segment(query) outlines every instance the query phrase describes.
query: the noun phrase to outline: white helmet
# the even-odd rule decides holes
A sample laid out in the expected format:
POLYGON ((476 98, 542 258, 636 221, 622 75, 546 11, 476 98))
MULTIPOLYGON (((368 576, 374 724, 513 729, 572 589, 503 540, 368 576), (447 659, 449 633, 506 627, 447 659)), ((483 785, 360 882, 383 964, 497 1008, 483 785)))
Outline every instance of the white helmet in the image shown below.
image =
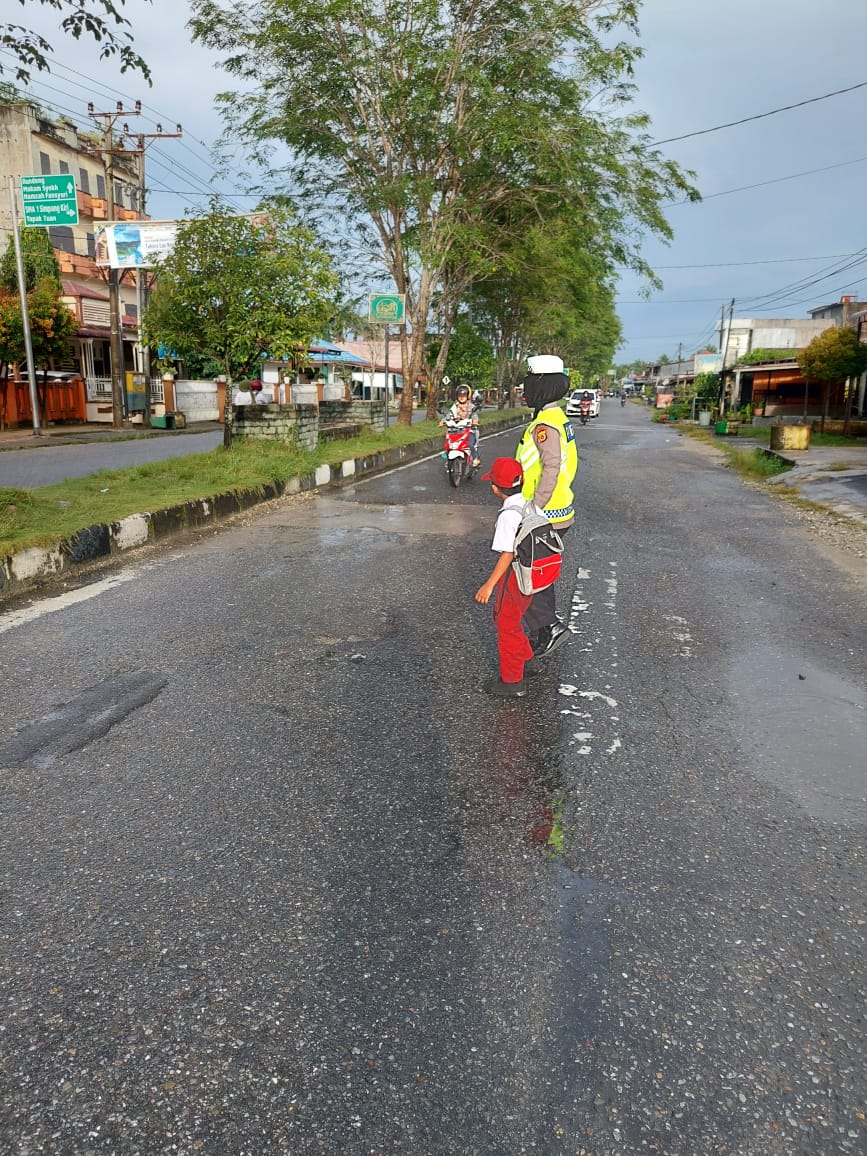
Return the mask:
POLYGON ((561 358, 553 355, 538 355, 527 358, 528 369, 531 374, 539 375, 546 374, 557 373, 561 374, 565 372, 564 363, 561 358))

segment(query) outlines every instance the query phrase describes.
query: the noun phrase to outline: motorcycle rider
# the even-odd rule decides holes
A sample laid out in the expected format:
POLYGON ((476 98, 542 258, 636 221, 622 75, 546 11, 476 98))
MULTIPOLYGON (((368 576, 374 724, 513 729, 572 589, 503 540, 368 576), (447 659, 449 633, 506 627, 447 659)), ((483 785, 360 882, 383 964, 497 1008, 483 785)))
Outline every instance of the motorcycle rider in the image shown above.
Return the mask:
MULTIPOLYGON (((569 380, 561 358, 542 354, 528 359, 528 371, 522 383, 525 402, 533 411, 533 418, 525 430, 515 454, 524 471, 523 497, 535 501, 561 535, 574 523, 573 483, 579 461, 572 425, 558 402, 568 393, 569 380)), ((572 637, 568 627, 556 614, 555 589, 553 585, 536 594, 522 621, 536 657, 549 654, 572 637)))
MULTIPOLYGON (((478 454, 478 416, 471 399, 469 387, 461 384, 456 390, 455 401, 448 410, 448 415, 453 421, 458 422, 471 419, 470 434, 470 449, 473 467, 477 467, 481 464, 478 454)), ((446 425, 446 418, 439 422, 440 426, 446 425)))

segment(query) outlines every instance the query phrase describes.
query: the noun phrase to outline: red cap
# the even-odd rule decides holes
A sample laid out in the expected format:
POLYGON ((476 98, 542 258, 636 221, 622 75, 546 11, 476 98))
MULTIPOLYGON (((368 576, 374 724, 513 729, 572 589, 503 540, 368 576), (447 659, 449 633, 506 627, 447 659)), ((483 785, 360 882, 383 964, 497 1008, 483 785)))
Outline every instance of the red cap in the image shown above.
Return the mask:
POLYGON ((521 463, 513 458, 501 457, 494 460, 488 473, 482 475, 482 480, 489 480, 502 489, 510 489, 523 484, 523 471, 521 463))

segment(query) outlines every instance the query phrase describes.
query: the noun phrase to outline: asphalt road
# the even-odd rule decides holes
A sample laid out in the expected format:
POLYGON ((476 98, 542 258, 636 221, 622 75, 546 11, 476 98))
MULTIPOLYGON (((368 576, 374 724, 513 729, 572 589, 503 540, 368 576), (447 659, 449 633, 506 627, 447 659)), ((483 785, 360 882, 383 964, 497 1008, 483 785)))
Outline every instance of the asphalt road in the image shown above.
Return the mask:
POLYGON ((101 470, 110 470, 204 452, 222 444, 223 435, 221 429, 189 434, 173 433, 162 436, 135 438, 113 441, 95 441, 77 445, 57 445, 47 438, 26 448, 6 450, 0 454, 0 487, 33 488, 95 473, 101 470))
MULTIPOLYGON (((102 581, 0 616, 6 737, 0 750, 3 903, 0 1150, 18 1153, 371 1153, 731 1156, 854 1153, 865 1151, 865 602, 864 573, 835 569, 788 508, 745 486, 705 448, 649 421, 638 408, 605 408, 599 421, 578 431, 580 525, 571 533, 560 605, 576 633, 522 702, 488 700, 477 687, 495 664, 490 613, 471 598, 488 571, 494 503, 483 483, 450 492, 438 457, 328 493, 281 500, 224 528, 131 560, 102 581)), ((482 442, 485 461, 514 447, 514 434, 482 442)))

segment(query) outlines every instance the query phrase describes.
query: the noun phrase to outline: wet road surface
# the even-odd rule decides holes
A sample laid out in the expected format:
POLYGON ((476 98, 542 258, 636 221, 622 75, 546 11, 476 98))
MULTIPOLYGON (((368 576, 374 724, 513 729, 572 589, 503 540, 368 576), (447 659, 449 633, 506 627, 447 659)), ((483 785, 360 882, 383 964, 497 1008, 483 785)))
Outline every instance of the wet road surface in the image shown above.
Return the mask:
MULTIPOLYGON (((773 1156, 864 1151, 865 807, 864 583, 834 569, 787 510, 744 486, 704 450, 630 409, 605 410, 595 425, 578 430, 580 523, 570 535, 560 605, 576 634, 522 702, 489 701, 477 689, 495 662, 490 613, 471 599, 492 564, 489 543, 496 506, 485 483, 451 491, 438 458, 320 495, 289 499, 132 564, 117 585, 93 583, 85 601, 45 605, 2 635, 7 737, 0 746, 4 898, 0 1142, 15 1153, 68 1152, 618 1154, 773 1156)), ((483 460, 514 449, 514 434, 483 441, 483 460)))

